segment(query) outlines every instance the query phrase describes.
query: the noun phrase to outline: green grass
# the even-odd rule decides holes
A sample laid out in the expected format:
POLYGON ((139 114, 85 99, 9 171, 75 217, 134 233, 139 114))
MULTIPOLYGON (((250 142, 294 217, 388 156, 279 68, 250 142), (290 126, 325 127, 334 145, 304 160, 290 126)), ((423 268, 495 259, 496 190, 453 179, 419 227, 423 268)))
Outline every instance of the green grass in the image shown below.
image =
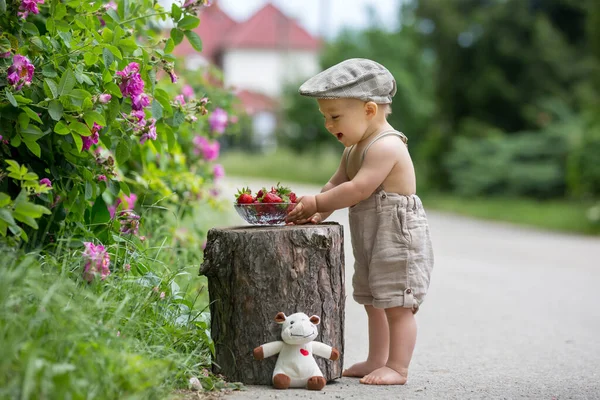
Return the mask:
MULTIPOLYGON (((449 212, 467 216, 490 220, 509 222, 543 229, 586 234, 600 234, 600 224, 591 222, 586 215, 593 203, 572 202, 564 200, 543 201, 515 198, 487 198, 467 199, 451 194, 439 194, 420 192, 428 209, 449 212)), ((307 183, 321 186, 325 184, 339 165, 339 154, 325 153, 319 156, 307 155, 299 155, 286 150, 279 150, 272 154, 247 154, 240 152, 230 152, 223 155, 221 161, 230 176, 264 178, 289 182, 307 183)))
POLYGON ((330 152, 324 152, 318 155, 312 155, 308 154, 300 156, 290 151, 284 150, 279 150, 271 154, 247 154, 239 151, 223 153, 219 161, 224 167, 228 175, 246 177, 263 178, 309 184, 324 185, 338 168, 341 154, 337 154, 330 152))
POLYGON ((587 218, 587 213, 593 203, 586 203, 559 201, 538 201, 526 199, 510 198, 482 198, 470 199, 444 194, 437 194, 429 193, 421 196, 428 209, 443 211, 476 218, 513 223, 548 230, 595 235, 600 234, 600 224, 594 224, 587 218))
POLYGON ((165 212, 157 210, 144 211, 142 230, 148 237, 145 242, 125 236, 109 247, 111 273, 104 281, 97 279, 90 284, 82 279, 83 265, 81 240, 59 239, 55 251, 24 255, 21 251, 0 246, 0 392, 0 399, 167 399, 174 396, 175 390, 188 389, 190 377, 198 377, 205 389, 238 387, 234 384, 228 384, 204 370, 210 369, 213 346, 210 334, 206 278, 198 276, 199 263, 202 258, 202 239, 206 229, 222 219, 223 214, 202 203, 187 219, 167 211, 166 219, 152 214, 165 212), (129 272, 123 267, 127 264, 132 265, 129 272))

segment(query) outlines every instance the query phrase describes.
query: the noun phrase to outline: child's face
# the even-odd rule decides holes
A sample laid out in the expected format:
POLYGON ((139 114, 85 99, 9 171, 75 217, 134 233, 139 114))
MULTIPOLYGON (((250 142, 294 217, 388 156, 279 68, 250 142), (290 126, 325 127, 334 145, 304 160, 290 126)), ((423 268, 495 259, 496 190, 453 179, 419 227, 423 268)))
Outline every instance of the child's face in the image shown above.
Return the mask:
POLYGON ((360 100, 354 99, 317 99, 319 106, 319 110, 324 116, 326 129, 338 139, 345 147, 349 147, 359 142, 363 137, 369 126, 370 120, 366 107, 366 103, 360 100))

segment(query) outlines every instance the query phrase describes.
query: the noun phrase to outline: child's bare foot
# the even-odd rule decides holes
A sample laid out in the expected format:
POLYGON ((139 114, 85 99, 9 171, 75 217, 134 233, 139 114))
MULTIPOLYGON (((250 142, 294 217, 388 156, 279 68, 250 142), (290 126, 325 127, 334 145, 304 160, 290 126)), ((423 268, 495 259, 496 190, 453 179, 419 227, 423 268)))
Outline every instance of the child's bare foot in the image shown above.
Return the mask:
POLYGON ((382 367, 377 369, 360 379, 360 383, 366 384, 381 385, 404 385, 407 380, 407 371, 401 371, 404 373, 401 373, 387 366, 382 367))
POLYGON ((384 363, 375 363, 368 361, 357 363, 349 368, 343 371, 342 376, 351 377, 355 377, 362 378, 381 367, 384 366, 384 363))

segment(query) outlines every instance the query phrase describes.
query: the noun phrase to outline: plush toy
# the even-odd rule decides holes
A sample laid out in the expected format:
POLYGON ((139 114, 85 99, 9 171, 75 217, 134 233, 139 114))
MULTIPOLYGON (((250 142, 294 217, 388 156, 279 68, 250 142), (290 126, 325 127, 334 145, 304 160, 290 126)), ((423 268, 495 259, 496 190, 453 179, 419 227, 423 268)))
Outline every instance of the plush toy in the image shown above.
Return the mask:
POLYGON ((314 315, 309 318, 305 313, 297 313, 287 316, 280 311, 275 318, 276 322, 283 325, 281 335, 282 341, 276 341, 264 344, 254 349, 254 359, 261 360, 279 353, 273 374, 273 386, 278 389, 286 389, 290 387, 305 387, 310 390, 321 390, 326 385, 326 381, 312 354, 335 361, 341 356, 338 350, 320 342, 313 341, 317 335, 317 326, 320 322, 320 318, 314 315))

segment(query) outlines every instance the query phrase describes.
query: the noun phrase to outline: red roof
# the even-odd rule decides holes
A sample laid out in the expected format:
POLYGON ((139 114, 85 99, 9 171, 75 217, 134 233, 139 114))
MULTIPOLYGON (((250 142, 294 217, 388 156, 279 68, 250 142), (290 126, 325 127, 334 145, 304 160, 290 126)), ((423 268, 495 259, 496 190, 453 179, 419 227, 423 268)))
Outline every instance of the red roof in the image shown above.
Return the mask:
POLYGON ((277 107, 277 102, 273 99, 265 95, 247 90, 242 90, 235 94, 240 100, 244 109, 247 114, 252 115, 258 112, 269 111, 274 111, 277 107))
POLYGON ((225 38, 224 43, 227 47, 234 48, 286 48, 316 50, 319 48, 321 42, 312 36, 295 21, 284 14, 272 4, 268 3, 248 20, 240 24, 225 38))
MULTIPOLYGON (((218 6, 217 0, 211 6, 203 8, 199 16, 201 21, 199 26, 194 31, 201 37, 203 44, 201 55, 214 63, 218 63, 217 57, 219 52, 227 48, 295 49, 318 50, 321 44, 319 40, 311 35, 294 20, 288 17, 272 4, 268 3, 248 20, 244 22, 238 23, 232 19, 222 10, 218 6)), ((181 44, 175 47, 174 54, 178 56, 185 56, 196 52, 185 38, 181 44)))

